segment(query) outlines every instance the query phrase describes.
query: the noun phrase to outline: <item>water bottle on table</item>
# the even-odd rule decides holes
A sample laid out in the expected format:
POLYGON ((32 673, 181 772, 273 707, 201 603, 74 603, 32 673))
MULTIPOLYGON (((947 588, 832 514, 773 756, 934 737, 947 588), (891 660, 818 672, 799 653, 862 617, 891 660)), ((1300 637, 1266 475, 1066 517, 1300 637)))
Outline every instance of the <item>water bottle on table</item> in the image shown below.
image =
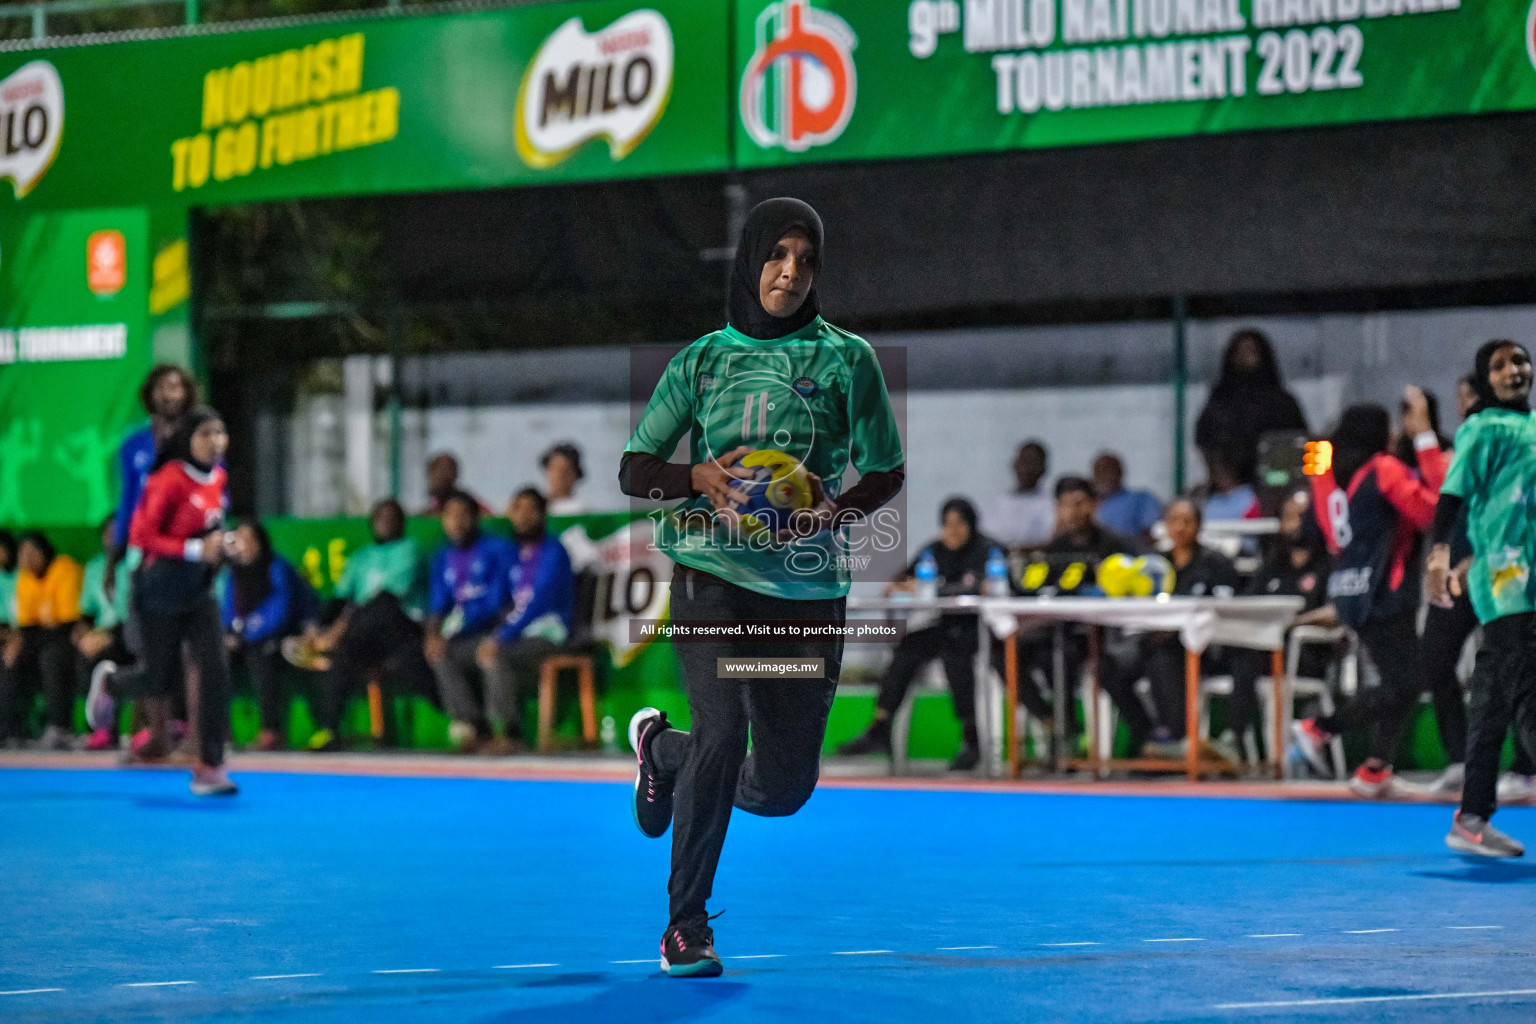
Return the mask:
POLYGON ((914 573, 916 581, 916 595, 919 600, 932 600, 938 596, 938 569, 935 558, 930 550, 925 549, 916 564, 914 573))
POLYGON ((1008 563, 1002 551, 994 546, 990 551, 985 567, 985 581, 983 593, 988 597, 1007 597, 1010 593, 1008 563))

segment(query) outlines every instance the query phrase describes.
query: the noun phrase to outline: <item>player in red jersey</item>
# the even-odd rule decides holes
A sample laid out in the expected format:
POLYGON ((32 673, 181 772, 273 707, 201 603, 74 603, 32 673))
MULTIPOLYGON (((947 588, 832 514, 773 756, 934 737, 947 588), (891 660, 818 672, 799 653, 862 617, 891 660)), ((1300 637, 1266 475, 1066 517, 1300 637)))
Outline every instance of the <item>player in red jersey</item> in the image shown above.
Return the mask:
POLYGON ((144 562, 134 578, 133 601, 142 632, 143 663, 119 672, 111 662, 103 662, 94 673, 86 707, 92 728, 103 728, 115 714, 116 700, 173 695, 183 682, 183 646, 198 669, 201 687, 197 718, 200 750, 191 786, 194 795, 232 795, 238 790, 221 769, 229 711, 230 688, 218 606, 212 591, 214 572, 224 557, 225 472, 220 463, 229 440, 218 412, 201 406, 190 411, 172 434, 163 440, 130 529, 130 543, 144 553, 144 562))

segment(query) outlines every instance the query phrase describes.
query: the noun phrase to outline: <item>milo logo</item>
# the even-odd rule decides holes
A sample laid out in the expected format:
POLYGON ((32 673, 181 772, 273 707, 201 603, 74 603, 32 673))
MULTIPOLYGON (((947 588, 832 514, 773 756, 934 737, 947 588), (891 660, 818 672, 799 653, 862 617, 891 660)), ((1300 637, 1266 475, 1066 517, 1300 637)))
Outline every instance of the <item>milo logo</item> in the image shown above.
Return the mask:
POLYGON ((543 42, 524 75, 518 94, 514 131, 518 153, 530 167, 545 168, 561 163, 591 138, 606 137, 612 159, 621 160, 635 149, 660 120, 671 93, 675 50, 669 24, 660 13, 648 9, 635 11, 597 32, 588 33, 579 17, 570 18, 543 42))
POLYGON ((35 60, 26 64, 0 82, 0 179, 10 178, 17 200, 26 196, 43 176, 57 154, 62 135, 64 119, 64 98, 61 80, 54 66, 46 60, 35 60))

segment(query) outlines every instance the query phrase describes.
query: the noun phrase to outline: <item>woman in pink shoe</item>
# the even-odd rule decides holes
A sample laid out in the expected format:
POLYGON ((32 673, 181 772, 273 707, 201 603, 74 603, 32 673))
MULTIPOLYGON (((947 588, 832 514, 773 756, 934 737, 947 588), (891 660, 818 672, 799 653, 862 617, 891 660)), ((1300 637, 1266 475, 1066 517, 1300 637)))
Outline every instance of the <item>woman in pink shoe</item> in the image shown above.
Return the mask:
POLYGON ((225 473, 221 462, 229 440, 218 412, 203 406, 193 408, 159 447, 152 472, 130 528, 130 543, 143 552, 143 565, 134 577, 133 602, 142 633, 143 662, 120 672, 112 662, 102 662, 93 674, 86 710, 92 728, 104 728, 115 713, 116 700, 172 696, 183 684, 182 650, 185 645, 199 673, 201 690, 196 725, 200 744, 191 787, 194 795, 232 795, 238 790, 222 769, 229 711, 229 680, 218 604, 213 594, 214 573, 225 557, 225 473))

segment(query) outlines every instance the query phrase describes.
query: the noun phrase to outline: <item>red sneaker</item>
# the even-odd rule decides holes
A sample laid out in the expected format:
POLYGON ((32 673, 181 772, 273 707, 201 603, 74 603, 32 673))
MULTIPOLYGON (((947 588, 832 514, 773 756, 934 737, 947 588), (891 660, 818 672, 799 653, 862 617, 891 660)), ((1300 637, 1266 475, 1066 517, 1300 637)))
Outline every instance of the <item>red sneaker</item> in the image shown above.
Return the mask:
POLYGON ((1394 784, 1394 776, 1391 766, 1372 767, 1368 762, 1357 768, 1350 782, 1350 789, 1359 796, 1370 799, 1383 798, 1390 795, 1394 784))

